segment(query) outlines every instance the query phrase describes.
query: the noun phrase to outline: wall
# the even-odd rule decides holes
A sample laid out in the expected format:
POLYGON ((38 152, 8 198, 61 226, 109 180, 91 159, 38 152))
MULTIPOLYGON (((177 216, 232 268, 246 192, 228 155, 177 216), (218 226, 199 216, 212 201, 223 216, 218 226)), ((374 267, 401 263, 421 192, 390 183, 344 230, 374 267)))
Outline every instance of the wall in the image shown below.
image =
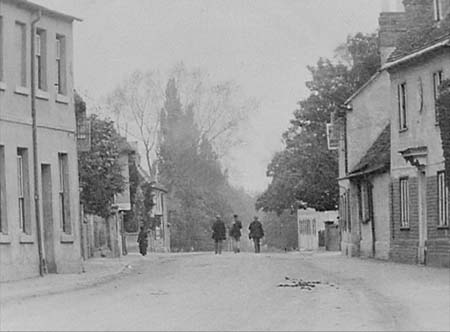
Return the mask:
POLYGON ((437 224, 437 172, 444 169, 444 162, 440 134, 440 129, 435 120, 435 114, 433 90, 433 73, 442 69, 444 78, 450 77, 450 51, 442 50, 404 66, 399 67, 391 72, 392 85, 391 90, 391 107, 392 111, 391 142, 391 170, 393 186, 393 228, 395 232, 395 237, 391 251, 391 255, 394 260, 403 262, 414 263, 418 261, 417 252, 419 238, 418 225, 418 207, 417 168, 406 162, 399 152, 410 147, 427 146, 426 165, 423 170, 426 177, 426 197, 424 206, 428 239, 426 243, 427 250, 426 259, 426 264, 440 266, 449 266, 450 237, 449 228, 439 228, 437 224), (407 230, 399 230, 399 190, 398 186, 399 178, 405 176, 409 177, 411 182, 410 208, 413 214, 411 228, 407 230), (407 85, 407 130, 399 131, 399 125, 397 98, 397 85, 405 81, 407 85), (420 107, 421 103, 419 91, 419 77, 422 81, 423 93, 423 108, 420 107))
MULTIPOLYGON (((33 155, 31 121, 30 74, 30 25, 32 18, 31 13, 24 9, 20 9, 6 2, 0 3, 3 20, 4 81, 0 86, 0 144, 5 146, 5 152, 8 234, 0 235, 0 280, 21 279, 38 275, 39 269, 35 212, 33 199, 34 193, 33 155), (31 235, 27 236, 19 229, 18 212, 17 163, 16 159, 17 147, 28 148, 28 161, 30 192, 31 235), (16 20, 27 24, 27 87, 23 89, 16 89, 16 67, 12 64, 18 59, 14 46, 14 29, 16 20)), ((53 227, 55 259, 58 273, 81 272, 81 260, 79 236, 79 193, 75 128, 75 116, 73 100, 72 53, 72 23, 57 17, 44 16, 36 27, 47 30, 47 91, 38 91, 36 106, 38 128, 37 132, 38 156, 39 163, 38 172, 39 191, 42 191, 41 174, 41 164, 50 164, 51 174, 53 227), (58 153, 67 153, 68 157, 71 235, 64 233, 61 226, 58 195, 59 177, 58 153), (55 54, 56 33, 66 35, 67 96, 58 95, 54 85, 56 75, 55 54)), ((41 224, 44 225, 41 196, 41 224)))

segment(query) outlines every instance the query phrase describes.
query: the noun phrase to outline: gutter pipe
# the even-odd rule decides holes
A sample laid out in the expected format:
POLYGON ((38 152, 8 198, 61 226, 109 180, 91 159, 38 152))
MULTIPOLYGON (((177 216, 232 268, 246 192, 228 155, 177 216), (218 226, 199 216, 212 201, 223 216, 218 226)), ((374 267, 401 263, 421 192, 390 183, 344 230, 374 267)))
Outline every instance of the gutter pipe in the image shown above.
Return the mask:
POLYGON ((37 12, 37 17, 31 23, 31 34, 30 38, 31 42, 31 103, 32 129, 33 158, 34 174, 34 190, 35 212, 38 247, 39 265, 39 270, 40 276, 44 276, 46 268, 45 260, 43 250, 43 245, 41 229, 40 210, 39 187, 39 183, 38 179, 39 173, 39 165, 37 145, 37 133, 36 110, 36 100, 35 55, 35 45, 36 25, 40 20, 42 16, 42 12, 39 8, 37 12))

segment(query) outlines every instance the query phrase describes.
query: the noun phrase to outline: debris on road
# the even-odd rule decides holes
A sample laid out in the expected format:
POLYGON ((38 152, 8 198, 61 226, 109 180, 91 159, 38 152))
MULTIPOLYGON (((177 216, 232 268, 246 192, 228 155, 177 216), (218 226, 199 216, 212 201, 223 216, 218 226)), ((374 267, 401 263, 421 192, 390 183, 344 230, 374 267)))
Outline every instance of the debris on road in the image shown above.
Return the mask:
MULTIPOLYGON (((285 278, 286 282, 278 284, 278 287, 286 287, 297 288, 297 287, 303 290, 312 290, 318 285, 324 284, 320 281, 309 281, 301 279, 291 278, 286 276, 285 278)), ((334 287, 334 285, 332 284, 324 283, 329 285, 330 287, 334 287)))

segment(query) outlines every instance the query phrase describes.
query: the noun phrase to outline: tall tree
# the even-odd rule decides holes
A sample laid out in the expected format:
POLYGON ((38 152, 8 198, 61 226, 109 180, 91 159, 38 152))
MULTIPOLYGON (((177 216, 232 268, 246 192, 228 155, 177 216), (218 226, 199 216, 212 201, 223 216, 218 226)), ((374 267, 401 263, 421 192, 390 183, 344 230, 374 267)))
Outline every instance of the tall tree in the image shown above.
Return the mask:
POLYGON ((156 169, 153 161, 155 148, 157 141, 157 136, 160 117, 160 112, 163 100, 163 92, 159 75, 157 72, 151 71, 147 72, 135 71, 108 96, 107 101, 108 106, 115 118, 115 121, 120 131, 124 131, 126 136, 129 134, 136 139, 142 144, 147 168, 153 178, 156 173, 156 169))
POLYGON ((267 174, 272 180, 268 188, 257 200, 257 208, 266 211, 275 211, 280 214, 286 209, 295 209, 300 205, 307 206, 321 210, 336 209, 338 199, 338 187, 337 180, 338 174, 337 153, 327 149, 326 125, 332 113, 337 110, 354 91, 370 78, 379 67, 380 62, 377 47, 377 38, 375 34, 365 35, 359 33, 354 36, 349 36, 345 44, 339 47, 336 55, 338 59, 347 60, 335 63, 327 59, 319 59, 316 65, 308 67, 313 79, 305 84, 311 92, 307 98, 299 102, 299 107, 295 112, 290 126, 283 135, 285 146, 284 150, 276 154, 268 166, 267 174))

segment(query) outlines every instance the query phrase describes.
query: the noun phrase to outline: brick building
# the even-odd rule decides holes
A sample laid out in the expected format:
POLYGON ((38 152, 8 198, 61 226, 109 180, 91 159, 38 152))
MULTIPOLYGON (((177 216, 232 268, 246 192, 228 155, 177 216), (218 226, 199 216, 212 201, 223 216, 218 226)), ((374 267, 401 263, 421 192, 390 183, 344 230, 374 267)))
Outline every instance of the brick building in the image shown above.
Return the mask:
POLYGON ((22 279, 47 272, 59 273, 81 271, 81 262, 79 232, 79 191, 77 162, 76 127, 73 92, 73 48, 72 27, 75 17, 60 13, 24 0, 0 0, 0 231, 0 280, 22 279))
POLYGON ((450 266, 450 240, 448 206, 448 190, 445 186, 444 160, 435 104, 438 97, 438 90, 441 80, 450 77, 450 0, 404 0, 406 19, 409 24, 408 31, 401 39, 384 67, 390 73, 391 83, 391 173, 392 180, 391 195, 391 258, 396 261, 443 266, 450 266))

